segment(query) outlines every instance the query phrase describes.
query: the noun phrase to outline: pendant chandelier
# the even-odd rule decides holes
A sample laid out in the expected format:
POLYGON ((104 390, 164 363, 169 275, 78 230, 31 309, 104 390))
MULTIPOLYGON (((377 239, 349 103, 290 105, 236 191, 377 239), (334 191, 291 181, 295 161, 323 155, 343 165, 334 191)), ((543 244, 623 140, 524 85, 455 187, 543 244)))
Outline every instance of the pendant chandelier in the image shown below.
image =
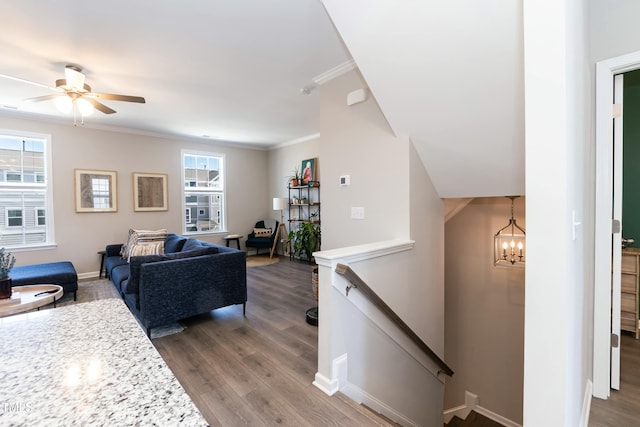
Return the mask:
POLYGON ((502 266, 523 268, 525 265, 526 239, 526 230, 518 225, 514 217, 514 200, 520 196, 508 196, 511 201, 511 217, 508 224, 497 232, 494 237, 494 266, 502 266))

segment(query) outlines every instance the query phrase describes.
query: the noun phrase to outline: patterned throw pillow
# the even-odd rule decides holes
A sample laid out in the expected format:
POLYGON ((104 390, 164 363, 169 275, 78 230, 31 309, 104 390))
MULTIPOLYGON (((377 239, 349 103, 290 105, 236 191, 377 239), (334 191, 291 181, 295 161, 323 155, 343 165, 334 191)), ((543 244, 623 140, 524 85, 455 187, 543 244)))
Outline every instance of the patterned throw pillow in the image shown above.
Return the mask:
POLYGON ((270 237, 272 233, 272 230, 269 228, 254 228, 254 233, 255 237, 270 237))
POLYGON ((128 241, 123 247, 121 253, 123 258, 129 260, 131 256, 151 255, 164 253, 164 244, 167 234, 167 229, 155 230, 140 230, 130 229, 128 241))

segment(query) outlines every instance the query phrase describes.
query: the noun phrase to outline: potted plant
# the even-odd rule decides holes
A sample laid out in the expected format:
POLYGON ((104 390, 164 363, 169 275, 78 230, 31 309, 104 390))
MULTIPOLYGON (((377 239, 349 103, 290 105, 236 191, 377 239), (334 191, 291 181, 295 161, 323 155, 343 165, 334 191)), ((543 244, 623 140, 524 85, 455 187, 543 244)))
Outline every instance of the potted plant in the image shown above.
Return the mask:
POLYGON ((4 248, 0 248, 0 299, 10 298, 12 293, 11 284, 11 280, 9 277, 9 273, 13 267, 15 263, 15 258, 10 252, 6 252, 4 248))
POLYGON ((296 187, 300 185, 301 175, 300 168, 301 167, 297 166, 293 168, 292 174, 289 178, 291 187, 296 187))
POLYGON ((321 236, 320 225, 302 221, 296 230, 291 230, 288 236, 293 245, 293 251, 294 255, 311 262, 313 253, 320 248, 320 240, 321 236))

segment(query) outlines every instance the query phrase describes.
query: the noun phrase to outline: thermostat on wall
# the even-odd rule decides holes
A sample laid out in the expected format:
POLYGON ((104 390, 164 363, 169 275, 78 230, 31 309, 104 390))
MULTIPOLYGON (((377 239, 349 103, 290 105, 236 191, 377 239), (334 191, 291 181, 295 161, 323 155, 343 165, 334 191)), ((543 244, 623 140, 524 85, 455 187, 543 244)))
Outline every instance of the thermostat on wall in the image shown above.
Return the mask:
POLYGON ((340 186, 349 186, 350 184, 350 175, 343 175, 345 176, 340 176, 340 186))

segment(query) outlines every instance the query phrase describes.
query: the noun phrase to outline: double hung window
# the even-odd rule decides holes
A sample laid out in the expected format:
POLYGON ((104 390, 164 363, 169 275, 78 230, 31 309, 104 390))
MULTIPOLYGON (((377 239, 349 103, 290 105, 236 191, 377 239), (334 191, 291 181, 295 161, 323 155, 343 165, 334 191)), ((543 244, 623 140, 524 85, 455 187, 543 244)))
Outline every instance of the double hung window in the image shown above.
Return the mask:
POLYGON ((0 246, 8 248, 16 248, 36 246, 43 246, 53 244, 53 213, 51 197, 51 182, 49 178, 50 164, 50 141, 47 136, 4 132, 0 131, 0 246))
POLYGON ((224 156, 219 154, 182 151, 183 177, 183 196, 185 213, 184 220, 184 234, 215 232, 221 232, 226 230, 224 210, 224 156))

